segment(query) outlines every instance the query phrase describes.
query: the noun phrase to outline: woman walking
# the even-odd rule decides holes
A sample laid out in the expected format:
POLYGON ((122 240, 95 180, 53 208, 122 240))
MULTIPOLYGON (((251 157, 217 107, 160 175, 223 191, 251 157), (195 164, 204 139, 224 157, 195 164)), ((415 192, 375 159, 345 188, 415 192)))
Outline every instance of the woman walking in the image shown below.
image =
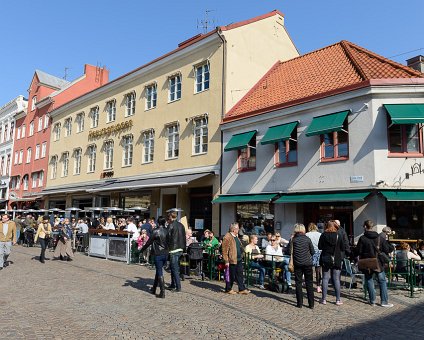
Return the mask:
POLYGON ((324 232, 321 236, 319 240, 318 248, 322 251, 320 259, 320 263, 322 267, 323 273, 322 304, 326 304, 326 300, 328 288, 328 283, 331 275, 336 295, 336 305, 341 305, 343 304, 340 298, 340 276, 342 265, 344 250, 349 246, 345 244, 344 238, 339 236, 337 225, 334 221, 328 221, 324 232))
POLYGON ((49 216, 44 216, 42 219, 42 223, 39 224, 38 227, 35 237, 34 242, 40 241, 39 242, 41 247, 41 251, 39 260, 41 263, 45 263, 45 253, 48 241, 49 236, 50 237, 52 230, 51 225, 49 222, 50 219, 49 216))
POLYGON ((155 295, 158 284, 160 288, 160 294, 157 296, 160 298, 165 298, 165 285, 163 273, 163 268, 167 261, 169 251, 168 236, 168 230, 165 228, 166 220, 164 217, 158 217, 158 227, 154 229, 150 237, 145 245, 141 248, 140 252, 143 253, 147 248, 151 246, 151 253, 154 257, 154 261, 156 270, 155 280, 150 292, 155 295))
POLYGON ((303 305, 302 278, 304 275, 309 308, 313 309, 314 307, 313 271, 312 270, 312 257, 314 253, 313 245, 310 239, 305 234, 306 230, 304 225, 299 223, 294 225, 294 234, 291 247, 293 259, 295 279, 296 293, 297 307, 301 309, 303 305))

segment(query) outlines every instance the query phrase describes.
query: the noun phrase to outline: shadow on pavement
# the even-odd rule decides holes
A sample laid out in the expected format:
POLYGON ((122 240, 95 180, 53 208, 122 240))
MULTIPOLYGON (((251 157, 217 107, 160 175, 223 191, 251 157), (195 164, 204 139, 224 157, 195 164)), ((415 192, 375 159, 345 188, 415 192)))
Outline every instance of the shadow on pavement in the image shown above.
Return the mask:
POLYGON ((123 287, 131 287, 140 290, 144 291, 149 292, 149 288, 152 287, 154 280, 149 278, 146 278, 136 277, 135 280, 126 280, 124 284, 123 283, 123 287))

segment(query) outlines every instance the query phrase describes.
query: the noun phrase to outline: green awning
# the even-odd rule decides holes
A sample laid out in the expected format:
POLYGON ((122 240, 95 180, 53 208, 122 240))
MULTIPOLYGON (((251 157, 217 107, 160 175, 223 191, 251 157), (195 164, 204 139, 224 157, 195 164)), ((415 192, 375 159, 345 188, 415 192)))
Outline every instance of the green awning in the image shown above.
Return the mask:
POLYGON ((367 192, 356 192, 352 193, 344 192, 335 193, 317 194, 314 193, 310 194, 290 194, 284 195, 275 201, 275 203, 292 203, 315 202, 339 202, 360 201, 364 201, 365 197, 370 194, 367 192))
POLYGON ((391 118, 392 124, 413 124, 424 123, 424 104, 384 104, 384 106, 391 118))
POLYGON ((232 203, 253 202, 270 202, 273 198, 277 196, 277 194, 273 193, 269 194, 255 194, 233 195, 221 195, 213 200, 212 203, 232 203))
POLYGON ((313 118, 311 125, 307 128, 306 136, 311 136, 324 134, 329 132, 338 131, 342 130, 344 122, 347 116, 351 112, 349 110, 326 115, 313 118))
POLYGON ((273 144, 278 142, 287 140, 290 138, 293 131, 295 129, 299 122, 295 121, 297 122, 293 122, 276 126, 270 127, 267 131, 265 135, 261 140, 261 144, 273 144))
POLYGON ((386 197, 387 201, 424 201, 424 191, 420 191, 400 190, 387 190, 383 191, 379 191, 384 197, 386 197))
POLYGON ((245 148, 249 143, 256 133, 257 131, 256 130, 243 133, 233 135, 230 140, 225 147, 224 150, 225 151, 237 150, 245 148))

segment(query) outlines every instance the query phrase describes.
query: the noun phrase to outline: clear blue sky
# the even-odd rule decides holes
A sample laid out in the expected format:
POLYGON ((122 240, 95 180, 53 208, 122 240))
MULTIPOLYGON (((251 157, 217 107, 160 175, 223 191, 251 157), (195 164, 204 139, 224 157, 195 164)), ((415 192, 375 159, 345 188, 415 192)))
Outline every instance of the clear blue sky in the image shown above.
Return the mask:
POLYGON ((402 63, 407 59, 424 53, 423 24, 424 0, 397 1, 393 0, 274 0, 184 0, 174 1, 120 0, 83 0, 61 1, 5 0, 0 3, 0 107, 20 94, 27 96, 27 90, 36 68, 56 76, 63 77, 65 67, 69 68, 67 80, 72 80, 82 75, 84 63, 105 65, 110 71, 110 78, 113 79, 175 48, 178 43, 202 31, 197 25, 198 20, 205 20, 205 11, 210 10, 209 19, 215 21, 214 26, 223 25, 248 19, 277 9, 284 13, 286 27, 296 46, 302 54, 342 40, 347 40, 402 63))

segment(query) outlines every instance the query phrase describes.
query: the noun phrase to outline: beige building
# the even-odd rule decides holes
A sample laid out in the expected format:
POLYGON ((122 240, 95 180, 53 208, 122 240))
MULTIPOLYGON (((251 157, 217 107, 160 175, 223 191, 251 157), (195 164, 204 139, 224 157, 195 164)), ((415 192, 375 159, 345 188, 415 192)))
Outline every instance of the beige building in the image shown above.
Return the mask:
POLYGON ((178 48, 53 111, 51 115, 53 120, 49 155, 50 159, 45 195, 48 208, 107 206, 118 206, 124 208, 139 206, 146 208, 151 216, 161 215, 169 208, 177 207, 183 209, 189 224, 196 229, 211 228, 219 232, 219 206, 211 204, 212 197, 220 192, 221 133, 219 127, 223 115, 279 60, 285 60, 298 56, 298 52, 285 29, 283 16, 278 10, 247 21, 220 27, 206 34, 200 34, 179 44, 178 48))

